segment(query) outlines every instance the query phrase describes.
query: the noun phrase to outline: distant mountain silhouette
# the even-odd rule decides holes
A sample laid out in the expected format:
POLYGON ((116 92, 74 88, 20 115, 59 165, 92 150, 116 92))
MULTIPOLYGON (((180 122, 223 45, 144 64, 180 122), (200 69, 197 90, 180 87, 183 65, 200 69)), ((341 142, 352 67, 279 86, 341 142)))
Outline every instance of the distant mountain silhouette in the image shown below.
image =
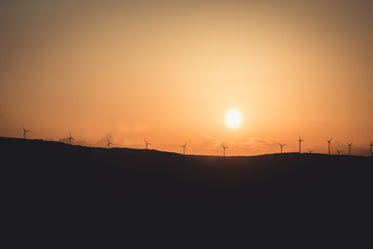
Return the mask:
POLYGON ((283 226, 316 227, 326 224, 332 227, 343 225, 370 225, 372 219, 373 159, 364 157, 332 156, 321 154, 307 154, 289 153, 247 157, 195 156, 149 150, 118 148, 107 149, 77 146, 56 142, 7 138, 0 138, 0 148, 3 174, 5 178, 6 193, 4 201, 16 224, 43 224, 48 227, 77 224, 88 226, 100 222, 125 226, 135 224, 248 224, 258 226, 278 225, 283 226))

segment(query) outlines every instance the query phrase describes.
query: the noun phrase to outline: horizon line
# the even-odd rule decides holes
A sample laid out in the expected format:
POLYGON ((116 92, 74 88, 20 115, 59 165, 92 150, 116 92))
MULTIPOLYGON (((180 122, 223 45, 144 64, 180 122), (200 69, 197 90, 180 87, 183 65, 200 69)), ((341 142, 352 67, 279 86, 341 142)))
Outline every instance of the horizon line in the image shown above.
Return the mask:
POLYGON ((59 141, 53 140, 45 140, 41 138, 35 138, 31 139, 31 138, 26 139, 22 138, 0 136, 0 139, 11 139, 23 141, 25 140, 32 141, 38 141, 62 144, 64 145, 71 146, 87 148, 99 149, 108 150, 119 149, 123 149, 143 151, 153 151, 157 152, 175 154, 183 156, 197 156, 216 157, 223 158, 228 157, 232 158, 233 157, 255 157, 259 156, 278 155, 284 154, 285 155, 321 155, 327 157, 346 157, 350 158, 352 157, 371 158, 370 156, 360 155, 356 155, 340 154, 342 155, 332 154, 330 155, 326 153, 312 153, 306 152, 302 153, 296 152, 270 153, 263 154, 247 155, 225 155, 227 156, 222 155, 200 154, 185 154, 177 152, 170 151, 166 151, 155 149, 136 148, 126 147, 111 147, 111 148, 96 146, 91 146, 75 144, 70 144, 66 142, 59 141))

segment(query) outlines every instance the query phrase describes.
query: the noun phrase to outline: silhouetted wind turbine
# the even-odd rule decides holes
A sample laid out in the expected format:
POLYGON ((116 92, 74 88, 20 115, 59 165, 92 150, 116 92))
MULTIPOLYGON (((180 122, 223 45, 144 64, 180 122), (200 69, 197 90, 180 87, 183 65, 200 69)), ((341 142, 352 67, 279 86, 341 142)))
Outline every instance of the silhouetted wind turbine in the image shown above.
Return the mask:
POLYGON ((299 137, 299 141, 298 139, 299 145, 299 153, 301 153, 301 144, 304 140, 303 141, 300 135, 299 137))
POLYGON ((71 131, 68 139, 71 146, 72 143, 72 140, 76 140, 71 136, 71 131))
POLYGON ((23 127, 23 133, 24 131, 23 136, 24 134, 24 139, 26 139, 26 133, 31 132, 30 130, 26 130, 23 126, 22 129, 23 127))
POLYGON ((337 151, 338 157, 342 151, 337 149, 337 151))
POLYGON ((349 150, 349 156, 351 156, 351 149, 352 143, 347 143, 349 150))
POLYGON ((151 143, 150 143, 145 139, 144 138, 145 142, 145 149, 147 150, 148 149, 148 145, 151 145, 151 143))
POLYGON ((222 144, 223 152, 224 158, 225 156, 225 152, 227 148, 230 148, 222 144))
POLYGON ((308 148, 307 148, 309 152, 310 155, 314 150, 312 150, 308 148))
POLYGON ((108 137, 107 146, 109 149, 111 145, 115 145, 110 141, 110 137, 108 137))
POLYGON ((283 152, 283 147, 287 145, 285 144, 280 144, 282 143, 279 144, 281 148, 281 155, 283 152))
POLYGON ((180 146, 183 147, 183 153, 185 156, 186 152, 186 149, 187 143, 186 143, 183 145, 180 146))
POLYGON ((328 147, 328 153, 330 156, 331 152, 331 146, 332 136, 328 141, 327 139, 328 147))
POLYGON ((373 148, 372 140, 370 140, 370 157, 372 157, 372 146, 373 148))

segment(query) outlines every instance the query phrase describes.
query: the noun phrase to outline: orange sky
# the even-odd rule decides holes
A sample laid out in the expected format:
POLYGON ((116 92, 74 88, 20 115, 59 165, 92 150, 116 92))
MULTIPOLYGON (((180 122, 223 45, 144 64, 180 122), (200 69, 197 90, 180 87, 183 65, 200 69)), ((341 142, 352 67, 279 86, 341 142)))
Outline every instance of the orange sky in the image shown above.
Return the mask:
POLYGON ((144 148, 144 138, 149 139, 154 149, 182 152, 181 143, 188 142, 187 153, 222 155, 221 142, 228 144, 227 155, 250 155, 279 152, 279 142, 288 144, 284 151, 298 151, 298 134, 305 138, 303 150, 312 149, 316 152, 327 153, 326 139, 333 136, 333 148, 347 151, 346 142, 354 142, 353 154, 369 154, 369 139, 373 137, 373 29, 373 4, 368 1, 237 1, 162 1, 67 1, 25 1, 0 2, 0 136, 23 137, 22 125, 31 130, 30 137, 57 140, 67 137, 70 131, 79 143, 84 145, 105 146, 105 136, 110 134, 115 145, 121 147, 144 148), (236 130, 226 127, 224 116, 232 108, 239 110, 244 121, 236 130))

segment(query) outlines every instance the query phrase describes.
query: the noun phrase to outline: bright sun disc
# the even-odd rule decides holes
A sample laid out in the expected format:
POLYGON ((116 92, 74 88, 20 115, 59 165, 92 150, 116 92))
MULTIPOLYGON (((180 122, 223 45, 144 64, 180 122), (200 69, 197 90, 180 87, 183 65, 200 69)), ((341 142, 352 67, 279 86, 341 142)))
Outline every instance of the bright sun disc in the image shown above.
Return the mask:
POLYGON ((242 118, 240 112, 236 110, 230 110, 226 115, 226 124, 231 128, 236 128, 241 124, 242 120, 242 118))

